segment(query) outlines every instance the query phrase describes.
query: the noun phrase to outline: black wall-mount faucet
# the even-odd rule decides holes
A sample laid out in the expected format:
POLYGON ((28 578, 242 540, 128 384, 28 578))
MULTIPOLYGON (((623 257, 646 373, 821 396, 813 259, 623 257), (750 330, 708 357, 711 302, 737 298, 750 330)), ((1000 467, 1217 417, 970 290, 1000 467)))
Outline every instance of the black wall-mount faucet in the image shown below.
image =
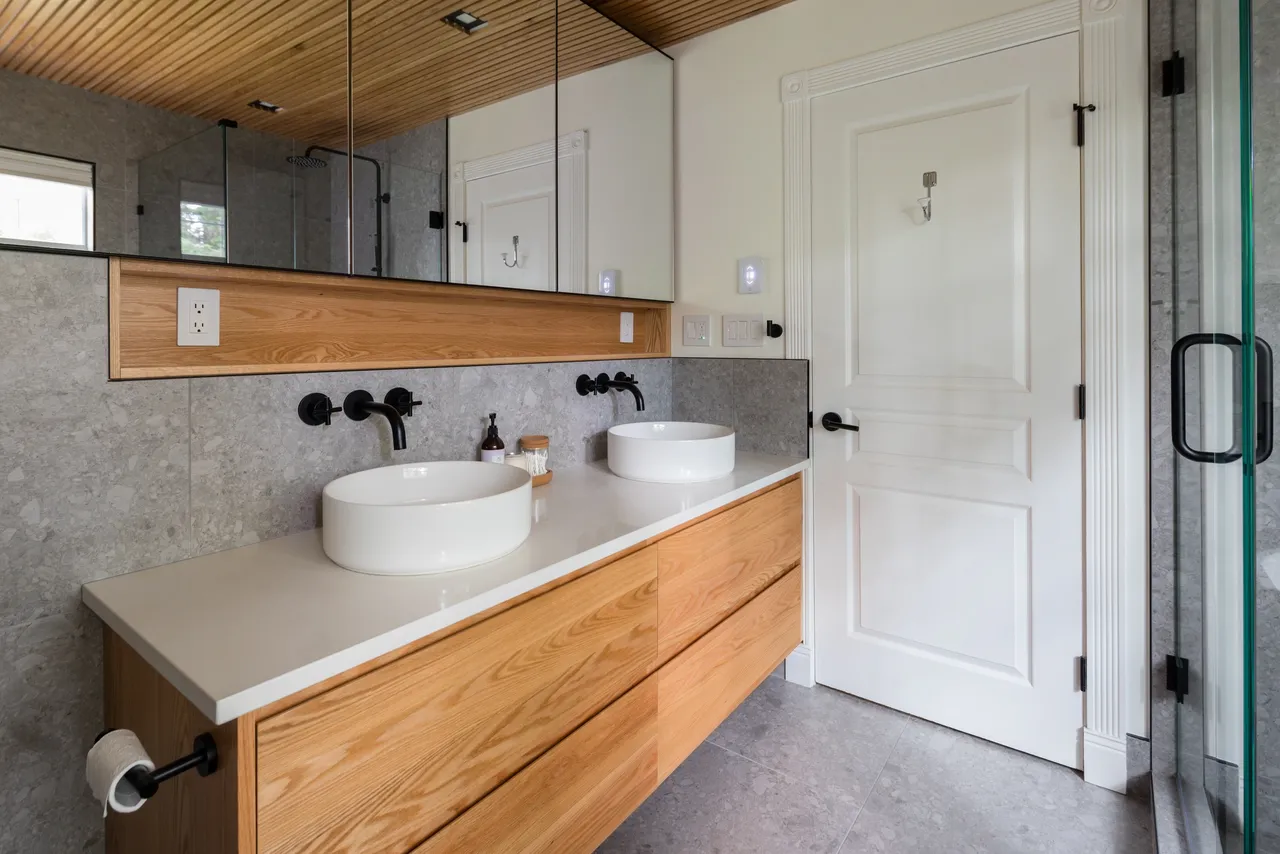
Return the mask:
POLYGON ((620 371, 611 380, 607 373, 601 373, 594 379, 585 374, 579 376, 576 382, 577 391, 582 397, 591 394, 603 394, 612 389, 619 389, 631 392, 635 399, 637 411, 645 411, 645 403, 643 395, 634 376, 629 376, 620 371))
POLYGON ((344 401, 343 410, 348 417, 355 421, 363 421, 373 414, 380 414, 387 418, 390 425, 394 450, 406 450, 407 444, 404 423, 399 409, 390 404, 376 401, 368 391, 359 390, 349 393, 344 401))

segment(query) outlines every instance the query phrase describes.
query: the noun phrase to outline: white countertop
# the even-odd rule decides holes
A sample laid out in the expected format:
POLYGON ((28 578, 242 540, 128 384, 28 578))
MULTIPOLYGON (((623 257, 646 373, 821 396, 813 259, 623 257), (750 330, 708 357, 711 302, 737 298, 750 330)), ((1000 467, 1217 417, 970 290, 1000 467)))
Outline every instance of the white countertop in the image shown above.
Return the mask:
POLYGON ((558 471, 552 484, 534 490, 535 523, 529 539, 514 553, 481 566, 438 575, 410 577, 369 576, 345 570, 325 557, 317 530, 94 582, 82 586, 82 601, 216 724, 225 723, 435 632, 680 525, 808 468, 808 460, 739 452, 734 473, 714 482, 683 485, 651 484, 625 480, 612 475, 604 462, 558 471))

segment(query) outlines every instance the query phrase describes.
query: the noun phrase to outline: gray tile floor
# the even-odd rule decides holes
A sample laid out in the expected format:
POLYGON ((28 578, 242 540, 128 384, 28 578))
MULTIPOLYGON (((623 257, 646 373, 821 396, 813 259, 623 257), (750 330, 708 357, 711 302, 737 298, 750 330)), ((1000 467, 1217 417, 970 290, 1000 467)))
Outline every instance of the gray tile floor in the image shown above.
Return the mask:
POLYGON ((596 854, 767 854, 778 852, 838 852, 842 854, 1023 854, 1028 851, 1071 854, 1151 854, 1148 805, 1084 783, 1076 772, 822 687, 807 690, 771 676, 601 847, 596 854))

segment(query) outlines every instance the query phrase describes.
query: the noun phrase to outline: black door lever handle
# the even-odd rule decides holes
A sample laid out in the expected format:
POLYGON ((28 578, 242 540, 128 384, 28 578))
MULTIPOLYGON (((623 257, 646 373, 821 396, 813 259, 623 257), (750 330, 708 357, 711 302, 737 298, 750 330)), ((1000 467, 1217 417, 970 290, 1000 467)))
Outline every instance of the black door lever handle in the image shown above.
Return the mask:
POLYGON ((833 412, 828 412, 821 417, 821 424, 827 431, 834 432, 838 430, 844 430, 858 432, 860 428, 856 425, 851 425, 843 423, 841 417, 837 414, 833 412))

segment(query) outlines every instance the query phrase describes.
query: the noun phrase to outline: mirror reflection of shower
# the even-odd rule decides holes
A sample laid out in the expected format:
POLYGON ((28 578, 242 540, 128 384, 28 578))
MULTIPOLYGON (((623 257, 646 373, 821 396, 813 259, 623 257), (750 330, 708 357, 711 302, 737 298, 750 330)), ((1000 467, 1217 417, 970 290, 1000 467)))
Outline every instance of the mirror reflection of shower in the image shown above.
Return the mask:
MULTIPOLYGON (((383 192, 383 181, 382 166, 378 160, 359 154, 354 154, 356 160, 371 164, 374 170, 375 182, 372 205, 375 217, 374 229, 372 234, 373 244, 373 261, 368 270, 375 276, 380 277, 384 276, 383 223, 383 206, 389 204, 391 200, 390 193, 383 192)), ((301 169, 321 169, 328 167, 328 162, 314 155, 317 151, 340 157, 348 156, 346 152, 320 145, 310 145, 303 155, 292 155, 286 158, 289 163, 301 169)), ((367 271, 358 266, 352 271, 361 275, 367 271)), ((360 204, 359 186, 357 181, 357 204, 360 204)), ((357 223, 361 219, 357 214, 357 223)), ((357 249, 357 258, 361 254, 357 249)))

